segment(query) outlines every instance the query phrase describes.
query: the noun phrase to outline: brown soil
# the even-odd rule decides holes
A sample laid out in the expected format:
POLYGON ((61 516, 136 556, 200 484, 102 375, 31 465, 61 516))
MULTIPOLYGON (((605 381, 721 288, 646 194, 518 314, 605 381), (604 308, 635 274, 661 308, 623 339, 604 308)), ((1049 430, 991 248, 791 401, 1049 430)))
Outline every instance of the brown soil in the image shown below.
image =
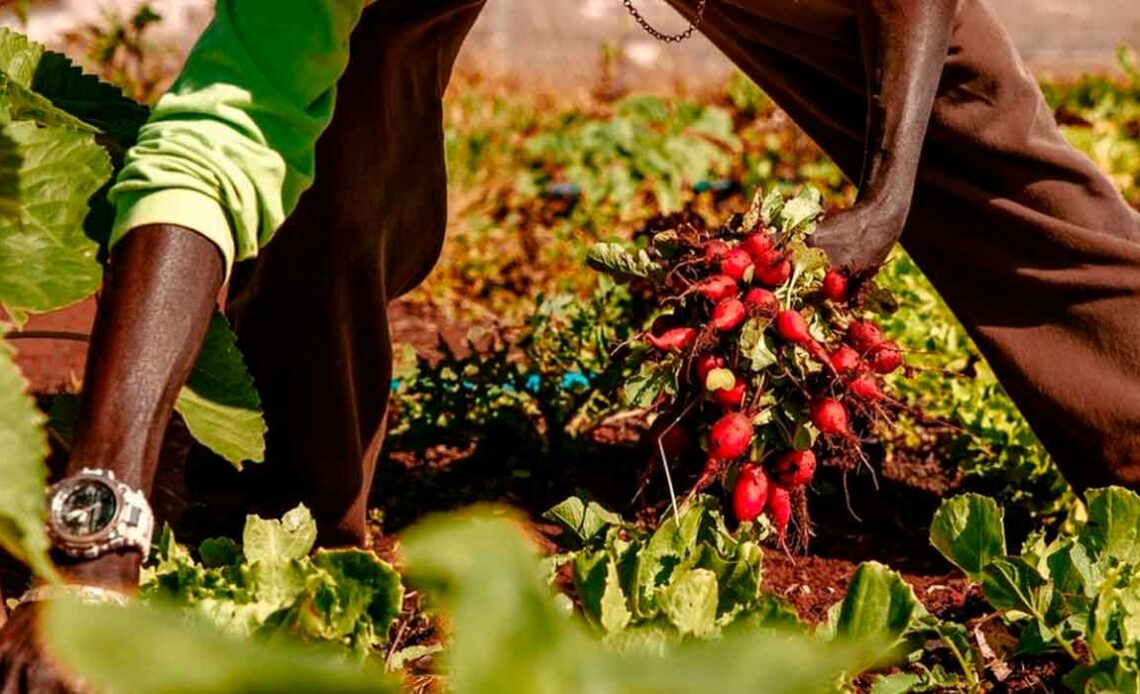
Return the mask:
MULTIPOLYGON (((17 350, 17 362, 32 385, 32 391, 38 395, 66 392, 75 392, 82 379, 87 346, 81 341, 54 339, 16 339, 12 341, 17 350)), ((56 331, 86 335, 90 333, 95 313, 95 300, 92 298, 62 310, 32 317, 22 331, 56 331)))

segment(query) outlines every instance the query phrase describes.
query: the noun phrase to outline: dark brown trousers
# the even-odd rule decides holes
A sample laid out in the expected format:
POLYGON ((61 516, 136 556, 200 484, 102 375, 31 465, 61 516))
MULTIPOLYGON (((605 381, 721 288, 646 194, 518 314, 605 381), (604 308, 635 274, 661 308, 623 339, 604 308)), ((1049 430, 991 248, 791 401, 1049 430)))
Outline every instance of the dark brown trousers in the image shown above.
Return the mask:
MULTIPOLYGON (((229 308, 264 398, 269 422, 269 461, 241 484, 267 511, 278 511, 302 500, 314 509, 328 543, 362 540, 367 497, 383 437, 391 368, 387 303, 415 286, 433 266, 443 241, 446 203, 441 100, 458 50, 484 0, 386 0, 368 9, 352 40, 352 62, 341 83, 335 119, 319 144, 315 185, 253 266, 238 271, 229 308)), ((1019 59, 1008 37, 981 0, 962 0, 922 162, 915 202, 902 242, 968 329, 1069 480, 1079 487, 1117 483, 1140 487, 1140 222, 1102 172, 1062 140, 1033 78, 1019 59)), ((703 32, 774 99, 852 177, 862 163, 866 97, 863 65, 850 0, 710 0, 703 32)), ((672 0, 683 13, 692 15, 693 0, 672 0)))

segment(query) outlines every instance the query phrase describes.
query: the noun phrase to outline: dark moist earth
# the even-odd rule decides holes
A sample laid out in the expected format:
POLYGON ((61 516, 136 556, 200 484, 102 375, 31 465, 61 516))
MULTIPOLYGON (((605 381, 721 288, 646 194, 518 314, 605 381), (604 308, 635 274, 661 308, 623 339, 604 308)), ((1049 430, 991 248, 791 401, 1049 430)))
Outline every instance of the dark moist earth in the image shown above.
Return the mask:
MULTIPOLYGON (((588 441, 535 457, 532 452, 544 449, 541 440, 520 442, 518 431, 482 431, 477 439, 440 431, 430 445, 417 446, 408 436, 394 439, 382 461, 374 496, 375 550, 396 561, 399 531, 426 513, 457 508, 482 500, 508 503, 528 511, 534 517, 572 493, 581 493, 629 516, 651 520, 666 510, 667 503, 660 480, 651 478, 634 503, 649 454, 636 422, 618 421, 593 433, 588 441)), ((985 605, 979 597, 928 544, 926 529, 941 496, 961 488, 956 472, 943 468, 935 454, 917 454, 908 459, 885 460, 877 480, 867 473, 848 475, 846 495, 840 473, 823 469, 811 499, 813 535, 808 553, 790 556, 775 548, 767 548, 764 563, 764 588, 789 600, 807 622, 816 623, 826 618, 827 610, 842 597, 858 563, 876 559, 900 572, 932 613, 970 624, 985 618, 985 605)), ((74 391, 83 377, 84 343, 64 340, 20 340, 18 360, 38 397, 74 391)), ((447 323, 428 307, 398 303, 391 309, 394 338, 427 357, 437 353, 439 335, 454 349, 464 350, 465 327, 447 323)), ((183 429, 176 423, 164 449, 164 475, 156 487, 155 504, 158 514, 177 518, 186 498, 179 482, 190 444, 183 429)), ((1057 661, 1017 661, 990 682, 994 691, 1054 691, 1060 688, 1057 661)), ((394 647, 438 642, 438 627, 420 610, 418 595, 411 594, 391 634, 394 647)), ((27 329, 89 333, 95 305, 89 301, 60 312, 34 318, 27 329)), ((26 574, 10 560, 0 561, 0 586, 5 597, 17 596, 27 583, 26 574)), ((439 689, 429 656, 411 665, 408 685, 419 692, 439 689)), ((556 547, 557 528, 536 520, 531 533, 538 547, 551 553, 556 547)), ((676 471, 691 482, 700 471, 693 467, 676 471)))

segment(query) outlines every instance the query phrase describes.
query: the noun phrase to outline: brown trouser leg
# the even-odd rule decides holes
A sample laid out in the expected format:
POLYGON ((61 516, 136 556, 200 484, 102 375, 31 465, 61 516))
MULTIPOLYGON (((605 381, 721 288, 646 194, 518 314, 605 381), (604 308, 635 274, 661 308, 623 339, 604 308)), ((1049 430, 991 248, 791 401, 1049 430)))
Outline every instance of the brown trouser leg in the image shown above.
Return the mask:
POLYGON ((367 496, 383 436, 392 360, 386 303, 415 286, 433 266, 443 241, 446 201, 441 100, 458 50, 484 0, 385 0, 367 9, 352 38, 350 67, 340 83, 335 119, 318 144, 315 185, 251 267, 238 269, 228 310, 239 334, 240 343, 263 398, 269 427, 267 463, 208 483, 231 487, 263 513, 279 513, 302 501, 314 511, 324 544, 359 543, 364 539, 367 496))
MULTIPOLYGON (((923 158, 915 202, 902 242, 970 332, 1002 382, 1071 483, 1080 488, 1110 484, 1140 487, 1140 222, 1102 172, 1063 141, 1037 85, 983 1, 962 0, 923 158)), ((710 3, 704 31, 812 136, 850 176, 857 177, 862 158, 865 88, 857 34, 849 0, 719 0, 710 3)), ((685 13, 692 14, 691 0, 673 0, 685 13)))

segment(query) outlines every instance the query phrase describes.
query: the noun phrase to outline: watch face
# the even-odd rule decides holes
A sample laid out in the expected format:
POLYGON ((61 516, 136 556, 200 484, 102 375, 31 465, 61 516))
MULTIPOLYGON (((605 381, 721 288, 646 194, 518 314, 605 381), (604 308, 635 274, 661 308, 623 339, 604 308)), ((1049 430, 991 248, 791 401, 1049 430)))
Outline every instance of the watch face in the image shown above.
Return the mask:
POLYGON ((75 537, 84 537, 96 534, 104 530, 114 521, 119 504, 115 491, 107 484, 99 480, 87 478, 78 480, 75 484, 61 491, 53 504, 53 522, 61 533, 75 537))

